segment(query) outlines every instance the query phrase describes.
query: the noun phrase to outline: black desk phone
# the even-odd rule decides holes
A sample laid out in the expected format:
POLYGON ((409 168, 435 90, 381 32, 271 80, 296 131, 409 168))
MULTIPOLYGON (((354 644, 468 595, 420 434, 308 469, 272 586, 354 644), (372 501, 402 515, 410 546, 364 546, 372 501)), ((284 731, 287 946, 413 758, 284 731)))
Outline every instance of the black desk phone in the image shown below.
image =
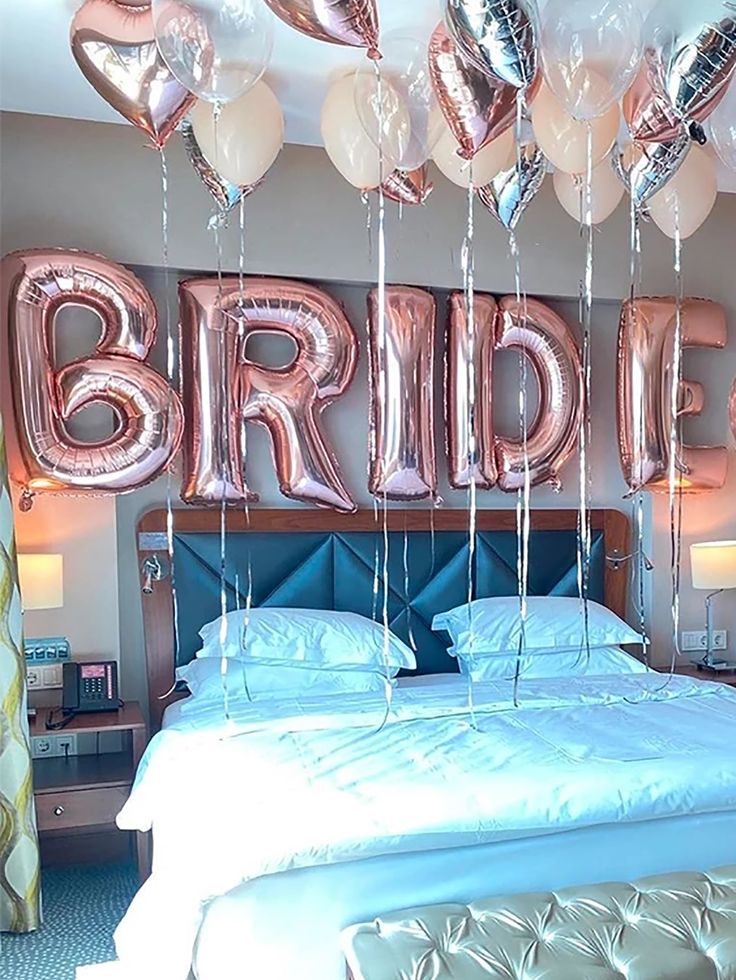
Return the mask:
POLYGON ((63 664, 63 684, 62 707, 65 714, 116 710, 121 706, 118 691, 117 664, 114 660, 105 662, 87 663, 67 662, 63 664))

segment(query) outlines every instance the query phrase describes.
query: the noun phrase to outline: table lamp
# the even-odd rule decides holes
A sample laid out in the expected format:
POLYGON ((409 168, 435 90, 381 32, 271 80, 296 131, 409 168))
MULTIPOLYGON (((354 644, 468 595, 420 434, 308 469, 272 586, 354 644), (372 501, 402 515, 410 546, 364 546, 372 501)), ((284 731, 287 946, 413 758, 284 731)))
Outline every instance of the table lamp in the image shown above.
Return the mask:
POLYGON ((709 594, 705 597, 706 619, 706 652, 701 662, 702 667, 713 670, 735 669, 736 664, 722 659, 718 660, 714 659, 712 646, 713 632, 713 616, 712 603, 715 596, 728 589, 736 589, 736 540, 697 543, 690 546, 692 586, 696 589, 708 590, 709 594))
MULTIPOLYGON (((21 602, 24 611, 54 609, 63 607, 63 556, 59 554, 18 554, 18 568, 21 602)), ((27 660, 53 660, 69 658, 69 641, 62 637, 45 637, 43 638, 26 638, 24 642, 27 660)))

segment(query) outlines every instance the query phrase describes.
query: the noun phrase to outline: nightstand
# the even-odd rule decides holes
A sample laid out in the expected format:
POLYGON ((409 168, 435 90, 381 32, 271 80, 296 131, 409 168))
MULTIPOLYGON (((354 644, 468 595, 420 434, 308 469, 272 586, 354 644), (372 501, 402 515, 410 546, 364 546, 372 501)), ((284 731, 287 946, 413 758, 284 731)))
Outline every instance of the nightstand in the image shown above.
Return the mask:
POLYGON ((736 687, 736 670, 716 671, 698 669, 697 665, 690 663, 682 663, 675 666, 675 673, 679 675, 689 676, 699 679, 721 683, 729 686, 736 687))
MULTIPOLYGON (((115 828, 115 818, 128 797, 137 766, 147 741, 147 729, 138 702, 128 702, 120 710, 76 715, 60 732, 48 732, 45 725, 49 710, 40 708, 30 727, 31 737, 74 732, 79 736, 116 732, 122 734, 123 750, 119 751, 36 759, 33 764, 34 788, 38 827, 42 843, 45 839, 76 835, 115 828)), ((142 881, 148 872, 147 834, 136 833, 138 870, 142 881)))

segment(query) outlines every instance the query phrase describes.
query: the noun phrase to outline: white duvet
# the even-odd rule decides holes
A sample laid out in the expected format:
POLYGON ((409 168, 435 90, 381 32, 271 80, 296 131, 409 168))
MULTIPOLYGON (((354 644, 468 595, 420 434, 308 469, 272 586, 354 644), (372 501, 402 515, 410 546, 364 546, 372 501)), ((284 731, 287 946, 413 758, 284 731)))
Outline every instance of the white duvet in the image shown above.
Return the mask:
POLYGON ((467 845, 550 833, 585 826, 736 809, 736 755, 731 747, 736 724, 736 692, 724 686, 649 674, 521 681, 519 706, 513 706, 511 682, 475 684, 471 713, 465 681, 456 676, 441 684, 398 688, 387 719, 382 698, 368 694, 297 701, 257 702, 231 699, 226 719, 221 700, 188 699, 168 711, 166 728, 151 741, 118 824, 125 829, 154 830, 153 873, 137 895, 116 934, 117 954, 141 975, 182 980, 188 973, 193 945, 206 901, 249 879, 297 867, 327 864, 385 853, 467 845))

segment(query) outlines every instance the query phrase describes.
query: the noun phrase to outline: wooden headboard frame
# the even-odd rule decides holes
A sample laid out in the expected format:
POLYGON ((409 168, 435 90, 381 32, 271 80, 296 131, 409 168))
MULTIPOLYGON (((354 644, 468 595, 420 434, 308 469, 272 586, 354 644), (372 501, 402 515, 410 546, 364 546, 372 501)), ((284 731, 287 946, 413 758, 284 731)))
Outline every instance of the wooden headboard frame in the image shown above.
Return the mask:
MULTIPOLYGON (((151 729, 158 730, 166 706, 179 696, 171 691, 174 679, 174 635, 171 578, 167 576, 150 581, 151 592, 142 596, 151 729)), ((295 531, 378 531, 382 525, 382 514, 377 524, 373 509, 365 509, 349 515, 324 510, 251 508, 248 525, 243 510, 230 510, 226 516, 226 528, 230 532, 261 531, 284 533, 295 531)), ((140 570, 148 557, 165 558, 166 509, 156 509, 144 514, 138 524, 137 548, 140 570)), ((629 552, 629 522, 624 514, 616 510, 596 509, 591 512, 592 530, 603 530, 605 553, 625 555, 629 552)), ((186 533, 218 533, 220 526, 219 509, 182 508, 174 510, 174 531, 186 533)), ((626 562, 620 565, 606 562, 604 592, 606 605, 620 616, 626 616, 628 575, 626 562)), ((531 525, 533 530, 573 530, 577 527, 578 510, 532 510, 531 525)), ((431 525, 429 509, 390 509, 387 513, 389 530, 429 531, 431 525)), ((516 530, 515 509, 495 510, 481 509, 477 514, 478 531, 516 530)), ((466 510, 446 509, 432 512, 435 531, 466 531, 469 524, 466 510)), ((141 585, 145 579, 141 570, 141 585)))

